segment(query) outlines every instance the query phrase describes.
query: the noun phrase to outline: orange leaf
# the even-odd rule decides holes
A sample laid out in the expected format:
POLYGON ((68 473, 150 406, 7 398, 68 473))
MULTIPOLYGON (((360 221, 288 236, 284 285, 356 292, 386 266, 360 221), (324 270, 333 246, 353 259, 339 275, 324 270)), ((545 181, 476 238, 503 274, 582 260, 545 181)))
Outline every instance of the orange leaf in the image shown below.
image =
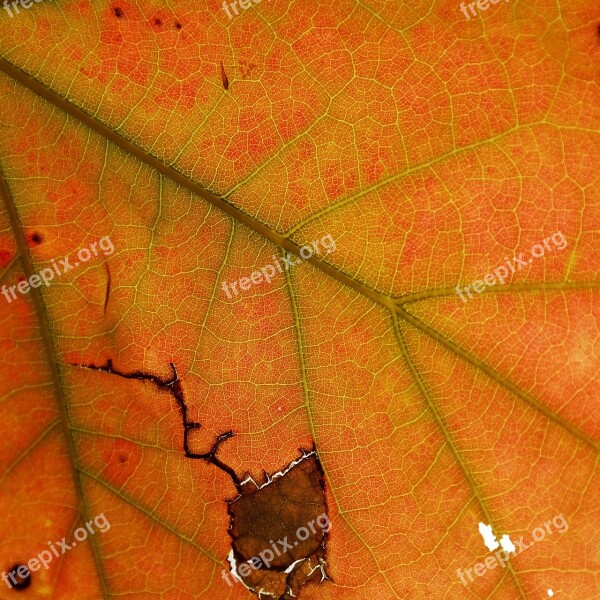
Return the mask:
POLYGON ((0 387, 0 599, 231 599, 324 600, 600 598, 600 506, 598 502, 600 434, 600 193, 600 7, 587 3, 436 2, 432 4, 381 2, 157 0, 23 0, 3 4, 0 40, 0 387))

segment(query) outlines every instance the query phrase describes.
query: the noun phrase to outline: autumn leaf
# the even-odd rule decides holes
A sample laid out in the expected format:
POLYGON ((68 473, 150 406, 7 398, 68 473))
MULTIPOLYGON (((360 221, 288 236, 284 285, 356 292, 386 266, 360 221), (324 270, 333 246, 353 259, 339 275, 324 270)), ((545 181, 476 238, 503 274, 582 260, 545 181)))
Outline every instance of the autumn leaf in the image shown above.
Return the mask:
POLYGON ((600 7, 591 3, 459 2, 411 3, 385 2, 145 0, 22 0, 2 5, 0 43, 0 395, 0 599, 344 599, 595 599, 600 597, 599 404, 600 339, 600 7))

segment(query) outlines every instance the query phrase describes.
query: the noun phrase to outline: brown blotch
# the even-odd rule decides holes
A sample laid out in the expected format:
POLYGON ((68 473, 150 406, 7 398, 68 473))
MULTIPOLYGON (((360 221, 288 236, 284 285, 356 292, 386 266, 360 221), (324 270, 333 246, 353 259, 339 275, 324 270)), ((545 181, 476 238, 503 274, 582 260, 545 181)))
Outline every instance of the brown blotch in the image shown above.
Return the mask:
POLYGON ((119 7, 115 7, 113 10, 116 17, 118 18, 122 18, 124 15, 124 14, 123 10, 119 7))
POLYGON ((224 68, 222 60, 220 64, 221 68, 221 74, 223 86, 225 90, 229 90, 229 81, 224 68))
POLYGON ((6 571, 9 573, 8 578, 13 590, 21 591, 24 590, 30 586, 32 578, 30 571, 27 577, 23 578, 18 575, 16 571, 19 567, 23 567, 27 568, 27 565, 16 564, 6 571), (17 583, 15 584, 10 576, 11 572, 17 583))
POLYGON ((259 487, 251 480, 246 480, 242 485, 241 494, 229 503, 230 527, 229 532, 238 575, 249 589, 258 595, 261 590, 263 594, 286 600, 298 597, 300 590, 309 583, 321 582, 328 578, 325 559, 329 525, 325 493, 324 473, 315 451, 305 454, 282 474, 269 476, 266 483, 259 487), (239 567, 245 562, 251 569, 242 569, 248 575, 242 576, 239 567), (289 573, 284 572, 296 563, 289 573), (261 565, 256 565, 257 558, 261 560, 261 565), (250 561, 258 567, 254 569, 250 561))

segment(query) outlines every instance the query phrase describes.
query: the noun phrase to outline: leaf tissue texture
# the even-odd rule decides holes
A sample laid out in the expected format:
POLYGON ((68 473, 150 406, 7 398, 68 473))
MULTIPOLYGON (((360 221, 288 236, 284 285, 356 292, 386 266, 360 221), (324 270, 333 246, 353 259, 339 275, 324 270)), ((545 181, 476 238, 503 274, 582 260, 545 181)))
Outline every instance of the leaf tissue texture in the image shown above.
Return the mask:
POLYGON ((600 589, 600 4, 581 0, 488 2, 368 0, 231 0, 10 0, 0 8, 0 600, 401 600, 599 600, 600 589), (490 526, 493 538, 514 543, 515 551, 487 550, 479 526, 490 526))

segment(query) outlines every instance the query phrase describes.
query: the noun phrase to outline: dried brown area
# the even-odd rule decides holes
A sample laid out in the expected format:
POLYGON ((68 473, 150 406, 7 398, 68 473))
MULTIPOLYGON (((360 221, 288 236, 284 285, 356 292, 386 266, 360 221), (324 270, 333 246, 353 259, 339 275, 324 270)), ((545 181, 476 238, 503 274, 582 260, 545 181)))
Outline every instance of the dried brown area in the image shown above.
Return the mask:
POLYGON ((324 475, 317 455, 313 452, 305 455, 280 474, 270 477, 268 483, 258 487, 252 480, 243 484, 240 495, 229 504, 229 512, 231 519, 230 533, 237 574, 246 586, 257 594, 260 590, 282 600, 297 597, 299 590, 310 582, 320 582, 327 578, 325 561, 329 524, 325 494, 324 475))

